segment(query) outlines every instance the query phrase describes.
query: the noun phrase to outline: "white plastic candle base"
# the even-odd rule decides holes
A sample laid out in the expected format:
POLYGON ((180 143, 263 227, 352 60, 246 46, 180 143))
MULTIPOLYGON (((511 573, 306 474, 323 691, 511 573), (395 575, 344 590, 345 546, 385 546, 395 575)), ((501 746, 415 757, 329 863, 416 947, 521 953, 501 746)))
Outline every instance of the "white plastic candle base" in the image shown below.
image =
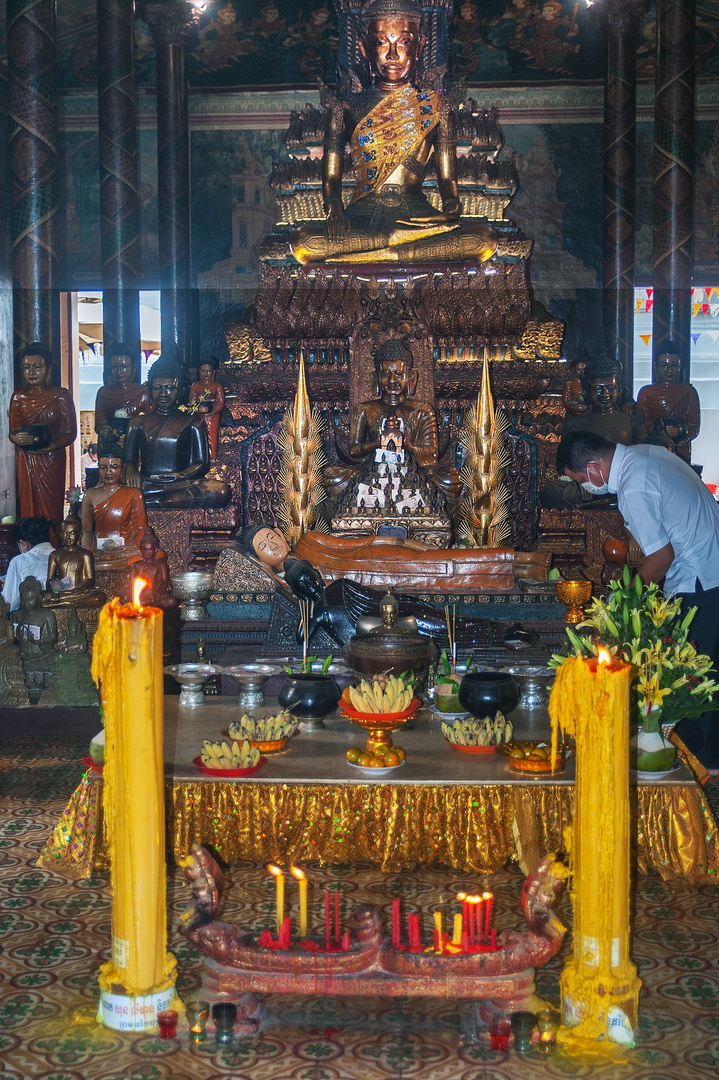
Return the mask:
POLYGON ((174 986, 157 993, 132 997, 102 991, 97 1016, 99 1022, 112 1029, 123 1031, 144 1031, 157 1029, 157 1013, 168 1010, 176 999, 176 990, 174 986))

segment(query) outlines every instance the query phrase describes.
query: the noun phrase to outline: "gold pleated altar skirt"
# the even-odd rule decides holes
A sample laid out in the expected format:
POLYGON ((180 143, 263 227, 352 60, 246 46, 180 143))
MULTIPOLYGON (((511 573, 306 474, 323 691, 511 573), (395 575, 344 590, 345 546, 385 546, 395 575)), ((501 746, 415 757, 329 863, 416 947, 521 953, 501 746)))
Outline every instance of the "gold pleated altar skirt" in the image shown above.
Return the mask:
MULTIPOLYGON (((209 845, 226 863, 239 860, 288 864, 316 860, 322 863, 373 862, 389 873, 418 864, 441 863, 463 872, 489 873, 514 860, 526 872, 545 852, 563 850, 563 830, 572 820, 574 789, 571 785, 541 784, 400 784, 266 783, 210 782, 167 779, 165 790, 168 845, 176 862, 196 843, 209 845)), ((716 823, 701 786, 692 783, 640 785, 631 791, 635 861, 640 872, 657 871, 663 879, 716 880, 719 867, 716 823)), ((78 879, 107 867, 102 818, 102 781, 97 773, 88 772, 72 795, 37 864, 78 879)))

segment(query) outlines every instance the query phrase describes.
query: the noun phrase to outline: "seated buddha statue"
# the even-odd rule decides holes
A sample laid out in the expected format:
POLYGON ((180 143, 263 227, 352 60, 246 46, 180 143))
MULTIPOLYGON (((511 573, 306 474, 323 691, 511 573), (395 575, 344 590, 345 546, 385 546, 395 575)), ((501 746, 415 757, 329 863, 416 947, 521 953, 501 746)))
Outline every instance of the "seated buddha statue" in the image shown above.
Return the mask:
POLYGON ((121 437, 126 426, 126 419, 148 411, 150 407, 150 400, 147 388, 136 381, 138 361, 132 359, 132 348, 120 342, 115 348, 110 359, 110 368, 109 381, 97 391, 95 407, 95 429, 101 446, 109 442, 114 442, 121 437), (118 426, 117 420, 122 421, 118 426))
POLYGON ((79 545, 82 528, 81 523, 72 517, 67 517, 63 523, 60 531, 62 546, 50 555, 48 565, 47 590, 43 599, 43 606, 48 607, 74 606, 89 607, 102 606, 106 601, 106 596, 95 584, 94 560, 92 551, 79 545))
MULTIPOLYGON (((401 463, 406 470, 406 455, 415 461, 422 474, 450 496, 459 495, 461 484, 458 470, 438 465, 439 445, 436 410, 431 403, 418 400, 412 396, 417 383, 412 353, 398 338, 390 338, 379 347, 374 356, 377 398, 362 402, 352 411, 348 441, 349 456, 358 464, 353 468, 329 468, 325 473, 329 493, 346 490, 353 475, 356 485, 363 483, 379 496, 379 505, 385 506, 390 495, 388 483, 394 484, 398 492, 401 485, 400 477, 389 477, 401 463)), ((364 497, 364 488, 357 494, 364 497)))
POLYGON ((151 368, 148 379, 153 411, 133 418, 128 427, 125 445, 127 484, 142 490, 147 509, 164 510, 225 507, 232 493, 229 485, 221 481, 203 479, 211 465, 208 438, 202 415, 179 410, 178 401, 182 372, 180 365, 171 360, 159 358, 151 368))
POLYGON ((371 68, 372 86, 363 90, 357 78, 349 73, 330 97, 325 132, 322 177, 325 223, 300 227, 291 238, 292 250, 299 263, 486 261, 495 253, 499 236, 489 226, 462 224, 457 180, 456 121, 445 95, 430 85, 444 74, 434 69, 423 81, 418 78, 418 64, 425 42, 421 32, 422 5, 416 0, 369 0, 362 11, 363 33, 359 49, 371 68), (356 183, 349 207, 343 207, 342 185, 345 145, 349 140, 356 183), (422 191, 428 160, 434 151, 441 211, 436 210, 422 191))
POLYGON ((87 490, 83 499, 81 514, 83 547, 93 550, 97 569, 116 569, 127 567, 132 559, 140 556, 139 542, 147 527, 147 516, 142 492, 125 484, 124 452, 118 445, 108 444, 99 451, 98 462, 100 481, 98 485, 87 490))
POLYGON ((614 444, 632 445, 643 440, 646 433, 640 411, 633 413, 621 405, 621 366, 610 357, 603 356, 589 362, 586 374, 589 393, 589 410, 577 414, 567 413, 562 430, 563 435, 573 431, 589 431, 603 436, 614 444))
POLYGON ((21 607, 12 615, 15 619, 15 638, 20 648, 23 669, 29 690, 43 689, 51 669, 55 646, 58 640, 57 621, 54 612, 42 606, 43 586, 36 578, 31 576, 25 579, 20 585, 21 607))
POLYGON ((161 551, 158 541, 153 531, 149 527, 140 540, 141 559, 132 563, 129 594, 134 595, 134 584, 139 577, 147 583, 140 595, 140 602, 144 605, 148 605, 168 610, 179 606, 179 601, 172 592, 168 563, 165 553, 161 551))
POLYGON ((693 385, 681 381, 682 363, 679 346, 671 342, 664 342, 655 357, 654 383, 641 388, 637 400, 637 408, 642 411, 647 431, 651 433, 659 427, 672 441, 678 455, 689 463, 691 459, 691 442, 698 435, 700 427, 700 406, 698 394, 693 385))

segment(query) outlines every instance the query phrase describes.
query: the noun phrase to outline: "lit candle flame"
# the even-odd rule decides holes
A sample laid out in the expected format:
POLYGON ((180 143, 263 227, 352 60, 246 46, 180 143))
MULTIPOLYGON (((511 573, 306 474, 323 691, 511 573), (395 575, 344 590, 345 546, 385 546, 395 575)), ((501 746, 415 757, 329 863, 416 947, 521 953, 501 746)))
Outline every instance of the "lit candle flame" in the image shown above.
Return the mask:
POLYGON ((467 894, 464 892, 460 892, 458 893, 457 894, 457 900, 462 901, 468 899, 467 894))
POLYGON ((141 578, 136 578, 133 589, 133 602, 135 607, 140 607, 140 594, 148 584, 148 582, 141 578))
POLYGON ((471 904, 477 904, 481 902, 482 898, 480 895, 467 895, 466 898, 467 902, 471 904))
POLYGON ((490 892, 484 892, 482 895, 481 899, 485 900, 485 901, 493 899, 493 894, 490 892))
MULTIPOLYGON (((297 867, 291 866, 290 869, 291 874, 298 880, 305 880, 305 875, 303 871, 297 867)), ((272 870, 272 866, 268 868, 272 870)))
POLYGON ((598 662, 601 664, 611 664, 611 657, 608 651, 604 648, 600 648, 598 655, 598 662))
POLYGON ((282 876, 282 869, 272 864, 268 864, 267 868, 272 875, 278 876, 282 876))

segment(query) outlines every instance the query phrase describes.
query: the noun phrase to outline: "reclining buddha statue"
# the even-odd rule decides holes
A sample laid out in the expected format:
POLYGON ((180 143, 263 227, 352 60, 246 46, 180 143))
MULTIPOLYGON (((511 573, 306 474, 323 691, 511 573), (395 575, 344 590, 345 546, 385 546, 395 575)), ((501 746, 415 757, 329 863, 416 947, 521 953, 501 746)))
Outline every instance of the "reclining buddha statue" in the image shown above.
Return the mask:
POLYGON ((426 40, 421 33, 422 6, 417 0, 368 0, 362 14, 364 33, 359 47, 370 68, 373 84, 364 90, 355 74, 348 73, 334 93, 325 91, 328 110, 325 130, 322 181, 326 222, 299 227, 291 239, 293 254, 300 263, 342 263, 484 261, 493 256, 499 239, 493 229, 482 224, 462 225, 456 163, 456 122, 445 94, 434 86, 443 79, 444 69, 432 69, 420 80, 417 66, 426 40), (343 207, 342 176, 346 141, 350 144, 356 184, 349 207, 343 207), (441 211, 434 208, 423 192, 425 170, 434 151, 441 211))

